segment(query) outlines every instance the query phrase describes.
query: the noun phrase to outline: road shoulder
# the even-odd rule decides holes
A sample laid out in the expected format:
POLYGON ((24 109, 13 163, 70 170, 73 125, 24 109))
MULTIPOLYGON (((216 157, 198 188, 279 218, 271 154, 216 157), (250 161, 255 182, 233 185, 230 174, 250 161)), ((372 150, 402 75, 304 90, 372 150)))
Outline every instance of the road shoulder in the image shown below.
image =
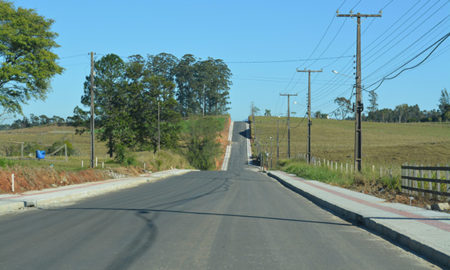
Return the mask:
POLYGON ((137 186, 146 183, 154 182, 160 180, 173 176, 181 175, 192 171, 194 170, 174 169, 149 174, 137 177, 127 178, 113 179, 102 181, 93 182, 54 188, 46 189, 38 191, 31 191, 19 194, 6 194, 0 195, 0 215, 6 214, 19 211, 25 208, 38 207, 55 207, 66 204, 75 202, 79 200, 107 193, 137 186))

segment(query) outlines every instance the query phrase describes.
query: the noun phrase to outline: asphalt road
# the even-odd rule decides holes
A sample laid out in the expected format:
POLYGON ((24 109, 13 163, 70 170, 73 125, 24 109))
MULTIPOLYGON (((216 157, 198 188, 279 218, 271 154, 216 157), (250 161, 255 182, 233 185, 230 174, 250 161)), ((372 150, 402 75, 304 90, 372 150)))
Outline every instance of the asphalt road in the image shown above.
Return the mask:
POLYGON ((236 121, 229 171, 196 172, 89 199, 67 207, 35 210, 20 214, 0 217, 0 269, 253 269, 428 269, 434 266, 425 261, 360 228, 354 226, 336 217, 300 196, 288 190, 272 179, 251 170, 246 164, 245 124, 236 121))

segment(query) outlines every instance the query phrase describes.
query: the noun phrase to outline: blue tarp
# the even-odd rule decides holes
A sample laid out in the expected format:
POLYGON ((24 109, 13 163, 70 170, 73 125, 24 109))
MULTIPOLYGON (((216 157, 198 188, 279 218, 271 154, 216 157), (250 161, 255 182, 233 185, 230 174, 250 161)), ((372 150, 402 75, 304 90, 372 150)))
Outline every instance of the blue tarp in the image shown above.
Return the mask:
POLYGON ((39 159, 44 159, 45 157, 46 151, 42 150, 36 150, 36 158, 39 159))

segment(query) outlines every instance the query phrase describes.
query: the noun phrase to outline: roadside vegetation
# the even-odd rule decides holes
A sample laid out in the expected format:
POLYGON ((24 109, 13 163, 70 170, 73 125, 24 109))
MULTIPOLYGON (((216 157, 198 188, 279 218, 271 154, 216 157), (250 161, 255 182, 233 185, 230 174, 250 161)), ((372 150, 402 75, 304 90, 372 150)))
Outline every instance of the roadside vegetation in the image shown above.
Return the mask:
MULTIPOLYGON (((272 157, 272 163, 273 167, 299 176, 306 179, 316 180, 374 195, 393 201, 409 203, 408 196, 401 194, 401 165, 405 163, 435 166, 439 164, 444 166, 450 163, 450 122, 424 123, 393 123, 363 122, 363 169, 361 173, 354 173, 353 163, 354 131, 354 121, 348 120, 320 119, 313 119, 311 146, 312 156, 321 161, 320 165, 316 161, 316 166, 308 165, 304 158, 306 152, 307 132, 307 121, 303 118, 291 117, 291 159, 287 159, 287 137, 286 118, 256 116, 255 120, 256 124, 256 141, 253 133, 253 156, 258 158, 258 150, 268 153, 268 157, 264 163, 266 167, 270 167, 270 157, 272 157), (280 132, 280 160, 276 160, 276 148, 277 124, 278 120, 280 132), (324 164, 324 160, 333 161, 334 169, 324 164), (337 171, 334 165, 338 164, 337 171)), ((428 202, 417 198, 414 203, 423 205, 428 202)), ((252 122, 252 132, 254 132, 255 127, 252 122)))
POLYGON ((109 157, 105 143, 97 139, 95 145, 96 149, 97 165, 94 169, 89 169, 90 157, 90 134, 86 133, 80 134, 75 134, 77 128, 64 126, 43 126, 24 129, 0 131, 0 150, 2 154, 0 158, 0 193, 11 192, 11 175, 15 174, 16 192, 60 186, 127 176, 132 176, 150 172, 172 169, 196 169, 209 170, 220 169, 220 165, 223 158, 223 149, 226 145, 230 119, 228 115, 223 116, 191 117, 183 120, 180 129, 180 138, 177 143, 178 147, 171 149, 164 148, 159 151, 131 151, 126 147, 121 158, 109 157), (34 156, 36 150, 51 148, 55 141, 71 143, 73 152, 66 160, 64 155, 47 156, 44 160, 37 160, 34 156), (20 144, 16 144, 16 140, 35 147, 24 148, 24 157, 20 158, 20 144), (19 152, 15 152, 10 155, 5 155, 4 149, 19 145, 19 152))

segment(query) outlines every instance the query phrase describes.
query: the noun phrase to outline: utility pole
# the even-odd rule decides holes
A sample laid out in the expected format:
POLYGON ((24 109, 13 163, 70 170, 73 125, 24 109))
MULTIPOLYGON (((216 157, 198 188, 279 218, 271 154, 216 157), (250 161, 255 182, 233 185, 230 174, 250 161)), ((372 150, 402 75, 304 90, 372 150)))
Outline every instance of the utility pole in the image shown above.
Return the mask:
POLYGON ((161 134, 160 131, 160 103, 158 100, 158 127, 157 125, 158 129, 158 153, 160 150, 160 143, 161 139, 160 134, 161 134))
POLYGON ((256 125, 255 120, 254 109, 254 105, 252 101, 252 107, 251 111, 252 115, 252 120, 253 124, 252 122, 253 127, 252 127, 253 129, 253 133, 252 131, 254 139, 256 139, 256 125))
POLYGON ((270 139, 270 169, 272 169, 273 165, 273 138, 272 136, 268 139, 270 139))
POLYGON ((354 108, 355 114, 355 147, 354 145, 355 152, 354 156, 355 170, 361 171, 362 167, 362 135, 361 114, 363 110, 363 106, 361 94, 361 25, 361 17, 367 18, 368 17, 381 17, 381 10, 379 14, 362 14, 358 13, 354 14, 353 13, 347 14, 339 14, 339 11, 337 11, 337 17, 357 17, 357 40, 356 53, 357 57, 356 62, 356 100, 354 108))
POLYGON ((280 116, 278 116, 277 123, 277 136, 276 140, 277 154, 277 163, 279 160, 279 128, 280 116))
POLYGON ((288 109, 287 120, 288 134, 287 138, 288 142, 287 151, 288 159, 290 159, 290 96, 297 96, 297 94, 280 94, 280 96, 287 96, 288 100, 288 109))
POLYGON ((303 70, 301 70, 297 69, 297 72, 308 72, 308 119, 308 126, 307 145, 307 161, 309 165, 311 161, 311 124, 312 126, 311 117, 311 72, 321 72, 324 70, 306 70, 306 68, 303 70))
POLYGON ((202 115, 204 118, 205 114, 206 100, 205 89, 205 85, 203 85, 203 110, 202 115))
POLYGON ((94 53, 92 52, 90 54, 91 58, 91 62, 90 83, 90 97, 91 95, 90 101, 91 119, 90 119, 91 139, 91 158, 90 162, 91 168, 94 168, 94 162, 95 154, 94 141, 95 137, 94 130, 95 126, 94 119, 94 113, 95 115, 94 108, 94 53))

